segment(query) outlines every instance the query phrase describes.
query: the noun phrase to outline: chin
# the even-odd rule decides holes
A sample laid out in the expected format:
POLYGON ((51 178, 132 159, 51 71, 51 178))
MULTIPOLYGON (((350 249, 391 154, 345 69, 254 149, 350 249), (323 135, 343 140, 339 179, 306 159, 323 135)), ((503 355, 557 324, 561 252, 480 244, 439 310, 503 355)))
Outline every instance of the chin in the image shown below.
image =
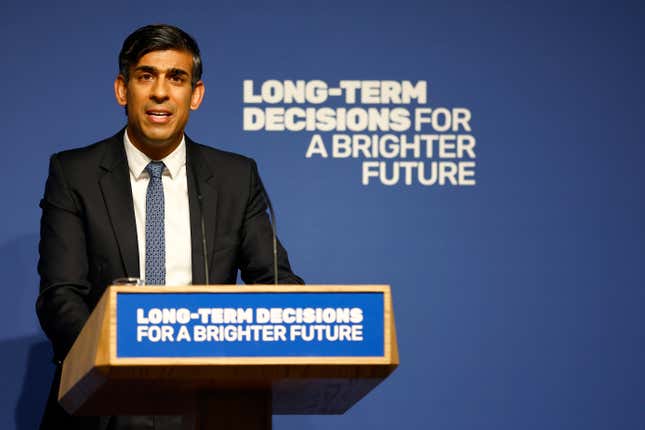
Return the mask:
POLYGON ((148 133, 144 134, 147 141, 154 145, 161 146, 170 144, 178 135, 165 132, 153 132, 148 133))

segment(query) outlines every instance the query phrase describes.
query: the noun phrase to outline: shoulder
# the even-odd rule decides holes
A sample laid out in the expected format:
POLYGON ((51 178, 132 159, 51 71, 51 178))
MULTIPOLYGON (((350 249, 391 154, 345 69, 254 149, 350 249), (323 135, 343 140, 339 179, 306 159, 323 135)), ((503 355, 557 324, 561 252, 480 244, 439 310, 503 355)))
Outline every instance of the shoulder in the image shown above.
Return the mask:
POLYGON ((227 165, 229 165, 233 168, 246 168, 255 163, 253 159, 237 153, 222 150, 189 140, 189 145, 193 146, 193 150, 201 156, 203 160, 209 163, 219 164, 227 165))
POLYGON ((257 173, 257 166, 253 159, 237 153, 221 150, 195 142, 189 139, 187 139, 189 157, 195 161, 205 165, 207 169, 217 176, 232 177, 248 177, 257 173))
POLYGON ((90 166, 99 164, 106 155, 107 152, 117 152, 121 149, 122 143, 122 131, 115 135, 86 146, 65 150, 52 155, 52 160, 56 160, 62 164, 67 166, 74 167, 90 166))
POLYGON ((106 171, 111 169, 123 163, 127 163, 123 143, 122 132, 120 132, 111 137, 91 144, 86 146, 67 150, 56 153, 51 156, 49 168, 49 175, 59 177, 62 181, 70 186, 83 188, 91 183, 94 183, 104 175, 106 171))

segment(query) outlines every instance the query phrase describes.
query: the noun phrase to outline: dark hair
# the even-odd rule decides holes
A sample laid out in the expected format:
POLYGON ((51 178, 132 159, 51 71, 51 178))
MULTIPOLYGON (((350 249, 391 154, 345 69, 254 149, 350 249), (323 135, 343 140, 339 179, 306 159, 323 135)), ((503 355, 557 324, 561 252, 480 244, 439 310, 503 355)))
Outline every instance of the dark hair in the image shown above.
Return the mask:
POLYGON ((136 64, 141 57, 152 51, 167 50, 174 50, 185 51, 193 55, 193 63, 192 78, 191 83, 193 87, 201 79, 202 71, 202 64, 198 45, 194 38, 179 28, 171 25, 161 24, 143 26, 136 30, 126 38, 119 54, 119 70, 127 82, 129 78, 130 67, 136 64))

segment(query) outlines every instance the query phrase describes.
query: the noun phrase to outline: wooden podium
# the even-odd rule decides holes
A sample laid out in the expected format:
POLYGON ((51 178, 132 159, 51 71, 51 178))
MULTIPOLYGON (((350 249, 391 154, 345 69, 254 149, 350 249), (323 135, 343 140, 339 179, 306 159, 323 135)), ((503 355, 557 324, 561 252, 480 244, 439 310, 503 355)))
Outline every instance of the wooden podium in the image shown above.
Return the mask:
MULTIPOLYGON (((342 414, 390 374, 399 363, 390 287, 383 285, 328 285, 282 286, 209 286, 167 287, 111 286, 100 300, 64 362, 58 402, 70 413, 80 415, 184 415, 185 429, 271 429, 271 414, 342 414), (243 339, 236 343, 214 336, 223 325, 214 324, 209 342, 179 341, 176 332, 162 340, 141 335, 153 333, 148 328, 140 329, 164 311, 168 321, 177 323, 177 315, 183 311, 185 319, 193 315, 190 324, 221 322, 227 311, 219 307, 224 299, 238 303, 228 315, 232 333, 242 333, 242 323, 235 321, 235 308, 247 315, 269 315, 269 308, 278 309, 271 316, 273 323, 264 342, 243 339), (307 327, 295 329, 291 327, 299 317, 301 325, 340 326, 339 320, 329 323, 332 313, 337 319, 343 310, 347 315, 347 305, 357 309, 353 323, 361 322, 352 340, 330 337, 343 331, 319 328, 318 338, 311 340, 300 337, 307 327), (147 316, 141 304, 167 297, 178 308, 157 306, 147 316), (282 298, 310 304, 324 298, 327 307, 295 308, 292 303, 282 303, 282 298), (193 309, 180 303, 183 299, 198 300, 206 307, 193 309), (350 304, 367 296, 378 309, 350 304), (248 298, 253 300, 256 307, 244 309, 238 306, 248 298), (257 307, 265 298, 272 306, 257 307), (276 329, 282 318, 285 329, 276 329), (360 341, 369 342, 364 349, 360 341), (138 352, 143 347, 150 349, 138 352)), ((161 322, 155 335, 164 331, 161 322)))

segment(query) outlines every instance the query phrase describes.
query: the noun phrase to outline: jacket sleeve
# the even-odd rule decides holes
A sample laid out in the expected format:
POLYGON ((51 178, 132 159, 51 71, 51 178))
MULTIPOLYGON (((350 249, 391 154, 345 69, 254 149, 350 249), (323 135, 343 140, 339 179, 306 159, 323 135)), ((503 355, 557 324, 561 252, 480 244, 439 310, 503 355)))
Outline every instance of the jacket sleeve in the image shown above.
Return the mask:
POLYGON ((50 161, 49 174, 46 184, 44 197, 39 204, 42 209, 38 270, 40 277, 40 291, 36 304, 36 310, 42 328, 53 344, 55 359, 63 361, 90 314, 86 299, 91 287, 88 278, 88 262, 83 217, 81 206, 73 191, 65 179, 64 170, 58 156, 54 154, 50 161))
MULTIPOLYGON (((258 173, 256 163, 252 160, 249 175, 249 197, 246 207, 243 225, 240 263, 241 279, 248 284, 274 284, 273 235, 272 229, 267 212, 267 197, 258 173)), ((286 251, 277 238, 278 282, 282 284, 304 284, 303 280, 292 272, 286 251)))

